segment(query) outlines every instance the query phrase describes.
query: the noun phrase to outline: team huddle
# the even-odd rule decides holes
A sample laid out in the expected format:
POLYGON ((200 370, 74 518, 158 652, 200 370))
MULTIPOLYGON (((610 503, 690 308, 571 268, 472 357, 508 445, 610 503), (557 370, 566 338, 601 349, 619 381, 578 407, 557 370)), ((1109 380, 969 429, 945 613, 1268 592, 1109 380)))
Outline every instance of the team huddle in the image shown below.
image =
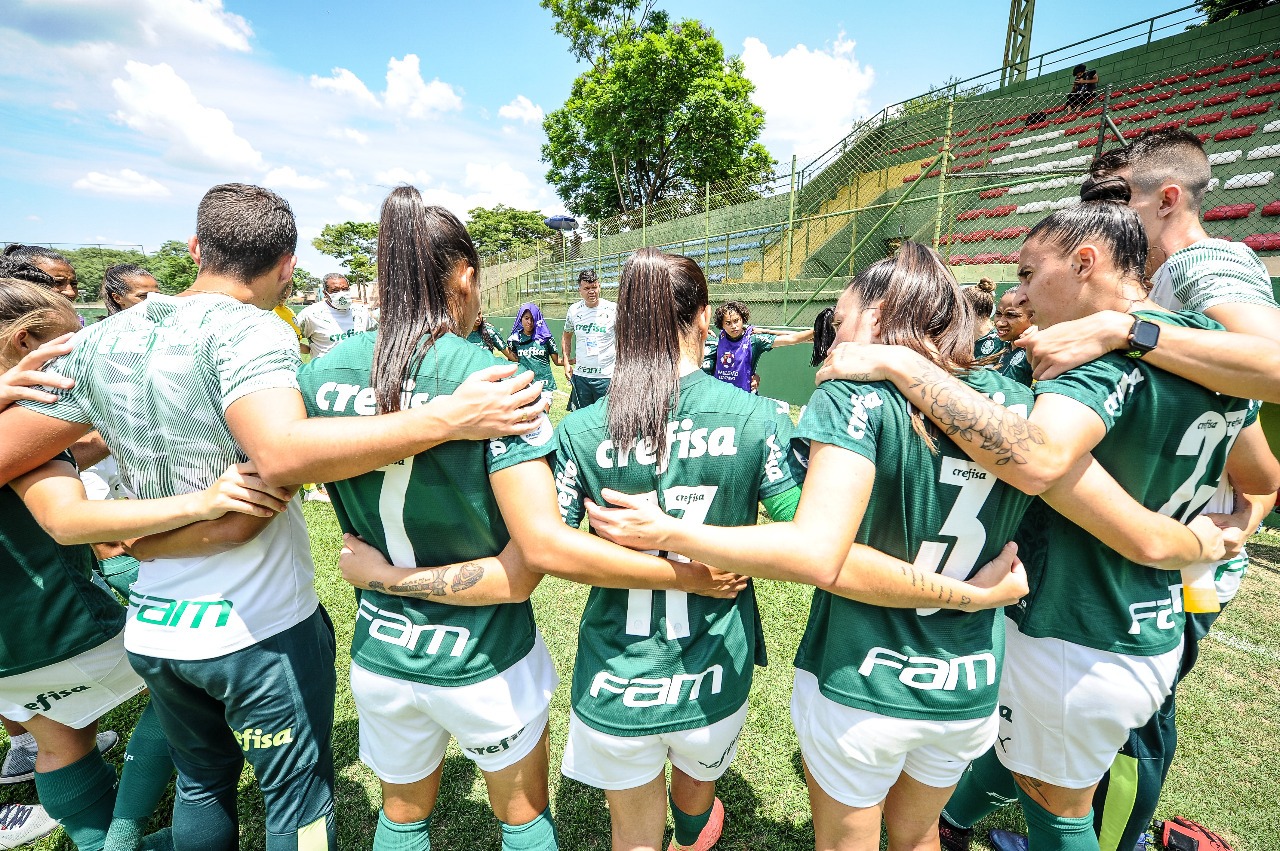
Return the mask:
MULTIPOLYGON (((247 759, 265 796, 268 849, 334 849, 334 628, 318 598, 298 487, 324 481, 344 536, 340 570, 358 594, 349 680, 359 717, 359 755, 383 786, 374 850, 427 849, 449 739, 482 771, 506 851, 558 848, 549 795, 548 716, 559 679, 529 599, 545 575, 591 586, 578 635, 562 774, 605 792, 615 849, 660 849, 671 813, 671 849, 712 849, 735 814, 715 794, 747 723, 753 668, 788 648, 766 648, 753 578, 813 587, 791 702, 819 849, 890 849, 968 848, 973 825, 1001 804, 1021 805, 1033 850, 1133 849, 1151 820, 1173 749, 1173 689, 1248 565, 1242 543, 1274 505, 1280 472, 1257 422, 1257 400, 1280 401, 1280 317, 1264 267, 1247 247, 1207 237, 1198 221, 1209 165, 1196 136, 1166 130, 1096 161, 1078 205, 1052 213, 1029 232, 1018 260, 1019 286, 978 308, 934 250, 912 241, 855 276, 813 334, 752 329, 745 304, 712 311, 704 271, 691 258, 640 248, 623 267, 615 303, 585 274, 558 348, 537 305, 523 305, 506 341, 480 317, 480 259, 463 223, 406 185, 390 191, 379 222, 377 315, 357 331, 308 316, 332 347, 303 365, 295 333, 273 313, 292 282, 297 230, 285 199, 243 183, 215 186, 202 199, 190 248, 201 270, 187 293, 150 296, 81 331, 67 300, 29 281, 0 281, 0 500, 0 554, 20 616, 0 624, 0 716, 25 725, 41 748, 34 775, 42 804, 81 849, 236 849, 238 777, 247 759), (834 335, 816 390, 796 424, 785 406, 751 392, 764 350, 834 335), (150 695, 119 782, 95 746, 96 718, 145 690, 150 695), (130 500, 88 500, 69 449, 97 433, 111 453, 130 500), (86 543, 119 541, 141 564, 120 602, 91 579, 98 564, 86 543), (561 356, 572 384, 572 411, 553 428, 545 411, 561 356), (171 830, 141 834, 175 767, 178 781, 171 830), (527 368, 497 366, 486 347, 527 368)), ((349 311, 344 283, 325 281, 327 304, 349 311)))

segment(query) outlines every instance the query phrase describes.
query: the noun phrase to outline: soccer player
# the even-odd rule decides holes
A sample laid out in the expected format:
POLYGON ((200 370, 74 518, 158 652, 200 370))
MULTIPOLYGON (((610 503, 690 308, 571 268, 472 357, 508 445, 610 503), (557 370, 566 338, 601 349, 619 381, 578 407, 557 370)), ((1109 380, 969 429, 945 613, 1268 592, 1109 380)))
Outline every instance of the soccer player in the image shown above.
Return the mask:
POLYGON ((326 354, 342 339, 377 327, 377 323, 370 314, 366 307, 353 301, 354 294, 347 278, 339 273, 330 273, 324 276, 322 287, 323 299, 306 307, 297 316, 297 323, 302 332, 301 353, 318 358, 326 354))
POLYGON ((560 346, 567 359, 565 372, 571 383, 571 393, 568 408, 572 410, 590 405, 607 394, 613 370, 615 354, 616 303, 600 298, 600 285, 595 270, 590 269, 579 272, 578 283, 581 300, 568 307, 560 346))
POLYGON ((714 314, 714 324, 719 332, 713 347, 708 340, 708 355, 714 349, 711 373, 718 379, 749 392, 756 392, 759 382, 757 371, 758 362, 764 353, 773 349, 811 341, 813 331, 785 332, 749 326, 750 310, 743 302, 729 301, 718 307, 714 314))
MULTIPOLYGON (((95 558, 87 543, 154 534, 235 511, 267 516, 283 509, 289 495, 233 468, 203 492, 157 500, 90 501, 67 452, 0 489, 0 562, 6 574, 6 594, 18 617, 7 619, 0 632, 0 711, 24 723, 41 747, 35 766, 36 790, 49 814, 61 820, 71 840, 80 848, 102 849, 117 801, 115 772, 100 757, 95 735, 97 718, 142 691, 143 683, 127 663, 122 638, 126 610, 91 579, 95 558)), ((79 327, 78 317, 66 300, 35 284, 0 280, 0 370, 8 370, 0 380, 0 409, 16 398, 47 398, 52 394, 24 395, 16 392, 20 383, 31 383, 30 369, 41 345, 79 327)), ((42 822, 55 826, 37 811, 19 822, 11 811, 0 822, 0 838, 9 848, 37 835, 42 822)), ((144 713, 134 732, 141 741, 156 738, 154 714, 144 713)), ((127 799, 139 792, 137 772, 124 774, 120 798, 127 799)), ((53 386, 66 386, 63 378, 50 376, 53 386)), ((172 767, 161 772, 161 790, 172 767)))
POLYGON ((487 321, 482 313, 477 316, 471 331, 466 337, 466 341, 488 352, 513 362, 517 361, 514 355, 508 352, 506 343, 495 326, 487 321))
POLYGON ((152 274, 138 265, 129 263, 111 265, 104 273, 101 295, 108 317, 139 303, 152 293, 158 292, 158 282, 152 274))
MULTIPOLYGON (((559 678, 534 623, 528 597, 544 572, 601 585, 714 592, 721 582, 700 565, 680 565, 618 547, 562 524, 551 468, 543 459, 555 448, 549 419, 538 413, 536 432, 482 441, 453 441, 330 486, 348 548, 373 567, 355 571, 347 558, 343 574, 361 590, 352 651, 351 686, 360 717, 360 756, 382 782, 383 806, 373 844, 375 851, 429 848, 428 830, 442 775, 445 748, 452 735, 485 776, 505 851, 540 851, 557 847, 548 802, 547 708, 559 678), (497 556, 510 542, 519 566, 508 572, 497 556)), ((461 222, 444 208, 425 206, 416 188, 393 189, 383 205, 379 229, 378 271, 383 323, 377 334, 359 334, 301 370, 299 378, 310 413, 346 424, 375 413, 385 416, 451 395, 490 360, 456 332, 471 327, 479 310, 479 255, 461 222)), ((728 577, 724 584, 736 590, 738 577, 728 577)))
MULTIPOLYGON (((580 626, 571 699, 573 709, 562 770, 565 775, 605 791, 610 808, 614 851, 658 848, 667 814, 666 763, 673 764, 669 797, 676 828, 670 849, 710 849, 720 837, 725 809, 715 795, 715 781, 729 768, 746 715, 753 665, 765 663, 765 650, 754 595, 750 587, 733 599, 715 599, 674 591, 658 592, 593 587, 580 626)), ((786 408, 719 383, 701 370, 702 345, 709 323, 707 284, 700 267, 689 258, 641 248, 624 266, 619 285, 617 354, 610 394, 602 401, 569 414, 557 428, 555 464, 561 514, 572 528, 582 521, 588 500, 599 501, 605 487, 637 495, 701 522, 732 526, 753 524, 761 502, 773 516, 790 517, 800 496, 786 459, 792 426, 786 408)))
POLYGON ((14 243, 5 247, 3 254, 4 261, 16 268, 3 271, 7 278, 14 270, 22 273, 14 276, 50 287, 69 301, 74 302, 78 295, 78 279, 74 268, 64 256, 51 249, 14 243))
POLYGON ((994 330, 1003 346, 998 367, 1001 373, 1025 386, 1030 386, 1032 382, 1032 371, 1025 350, 1012 344, 1033 324, 1033 314, 1027 305, 1025 296, 1021 295, 1016 288, 1011 288, 1004 293, 999 300, 994 315, 994 330))
MULTIPOLYGON (((1133 332, 1128 355, 1110 354, 1034 386, 1036 401, 1028 420, 971 390, 911 352, 890 348, 841 349, 820 377, 855 373, 887 378, 987 470, 1031 493, 1071 478, 1068 470, 1088 451, 1135 498, 1177 521, 1197 516, 1220 480, 1230 451, 1231 470, 1266 479, 1271 470, 1257 469, 1267 446, 1246 400, 1223 396, 1149 365, 1143 357, 1160 342, 1148 333, 1157 316, 1167 327, 1222 328, 1199 314, 1165 312, 1148 299, 1143 279, 1147 243, 1138 216, 1119 204, 1094 202, 1054 213, 1032 229, 1019 255, 1020 290, 1045 328, 1103 310, 1128 311, 1133 332)), ((1090 524, 1035 503, 1016 537, 1033 587, 1029 597, 1008 613, 999 746, 977 761, 946 807, 949 821, 966 828, 995 807, 989 792, 1010 799, 1016 790, 1000 767, 1012 772, 1035 849, 1097 849, 1091 802, 1095 788, 1131 729, 1147 722, 1170 693, 1181 661, 1184 616, 1179 573, 1145 566, 1150 560, 1126 558, 1092 535, 1090 524)), ((1096 517, 1116 510, 1102 501, 1087 507, 1096 517)))
POLYGON ((507 341, 508 356, 514 356, 522 368, 532 371, 538 381, 542 382, 544 396, 556 390, 557 386, 550 364, 562 366, 563 362, 554 339, 538 306, 532 303, 525 303, 519 308, 516 320, 507 341))
MULTIPOLYGON (((452 393, 405 412, 336 423, 307 419, 296 377, 299 359, 293 336, 270 312, 292 280, 297 227, 287 202, 273 192, 239 183, 212 188, 200 203, 191 251, 201 269, 192 287, 180 296, 151 295, 140 310, 130 310, 81 332, 75 350, 52 368, 75 382, 52 403, 23 402, 0 413, 0 483, 40 465, 94 426, 103 434, 135 494, 148 499, 205 489, 230 465, 249 458, 273 487, 358 475, 451 439, 473 439, 528 432, 541 405, 528 375, 497 384, 515 368, 493 368, 452 393)), ((266 801, 267 848, 332 848, 333 632, 315 594, 308 539, 297 501, 278 519, 227 517, 144 538, 133 549, 143 566, 131 597, 125 640, 131 663, 146 682, 179 771, 173 830, 176 847, 234 848, 237 844, 236 792, 244 760, 252 761, 266 801), (148 562, 148 544, 166 557, 148 562)))
POLYGON ((974 312, 976 340, 974 346, 974 357, 978 359, 990 357, 998 353, 1003 347, 1001 339, 993 325, 992 317, 995 304, 993 296, 995 285, 990 279, 983 278, 976 284, 964 287, 962 293, 974 312))

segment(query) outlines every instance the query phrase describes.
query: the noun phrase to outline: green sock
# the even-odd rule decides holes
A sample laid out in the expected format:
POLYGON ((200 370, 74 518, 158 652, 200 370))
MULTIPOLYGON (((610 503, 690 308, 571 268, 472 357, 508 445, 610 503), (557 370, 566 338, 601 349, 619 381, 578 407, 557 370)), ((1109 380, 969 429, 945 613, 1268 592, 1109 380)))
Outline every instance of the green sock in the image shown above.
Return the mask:
POLYGON ((116 796, 117 779, 114 769, 108 765, 96 748, 73 764, 48 772, 36 771, 35 782, 38 796, 47 813, 59 821, 79 851, 99 851, 103 848, 116 796))
POLYGON ((174 767, 165 737, 161 729, 152 704, 148 703, 135 726, 128 743, 112 820, 106 839, 106 851, 137 851, 142 848, 145 828, 164 794, 174 774, 174 767))
POLYGON ((558 851, 558 837, 549 807, 527 824, 515 826, 500 822, 502 840, 501 851, 558 851))
POLYGON ((387 818, 385 811, 380 810, 372 851, 430 851, 429 829, 431 821, 431 816, 421 821, 403 824, 394 822, 387 818))
POLYGON ((1030 846, 1038 851, 1099 851, 1099 841, 1094 829, 1094 818, 1092 810, 1085 816, 1078 818, 1063 818, 1050 813, 1019 788, 1018 794, 1028 826, 1028 838, 1030 846))
POLYGON ((1011 772, 1000 763, 994 749, 991 749, 969 765, 943 810, 943 816, 950 822, 958 827, 969 828, 988 814, 1017 800, 1017 788, 1011 772))
POLYGON ((692 845, 696 843, 702 831, 709 821, 714 805, 714 798, 711 806, 706 811, 699 815, 694 815, 683 812, 675 803, 669 794, 669 800, 674 823, 674 838, 676 843, 680 845, 692 845))

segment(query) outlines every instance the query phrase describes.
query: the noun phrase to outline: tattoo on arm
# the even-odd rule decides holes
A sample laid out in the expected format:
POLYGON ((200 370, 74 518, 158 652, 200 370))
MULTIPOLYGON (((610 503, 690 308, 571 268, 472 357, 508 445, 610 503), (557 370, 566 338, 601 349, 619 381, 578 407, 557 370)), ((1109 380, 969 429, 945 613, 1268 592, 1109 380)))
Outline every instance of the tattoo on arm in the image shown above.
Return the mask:
POLYGON ((443 597, 463 592, 479 583, 485 574, 485 566, 476 562, 467 562, 456 568, 436 568, 426 571, 425 575, 399 583, 387 585, 377 580, 372 580, 367 583, 367 589, 394 595, 426 600, 443 597))
POLYGON ((911 379, 908 389, 918 389, 925 399, 924 412, 950 436, 958 436, 968 442, 980 437, 980 448, 997 456, 996 465, 1008 463, 1025 464, 1029 461, 1024 454, 1032 445, 1043 445, 1046 441, 1041 429, 996 403, 982 398, 949 373, 931 364, 911 379))
POLYGON ((470 562, 460 566, 451 587, 455 594, 471 587, 478 583, 484 575, 484 567, 478 563, 470 562))

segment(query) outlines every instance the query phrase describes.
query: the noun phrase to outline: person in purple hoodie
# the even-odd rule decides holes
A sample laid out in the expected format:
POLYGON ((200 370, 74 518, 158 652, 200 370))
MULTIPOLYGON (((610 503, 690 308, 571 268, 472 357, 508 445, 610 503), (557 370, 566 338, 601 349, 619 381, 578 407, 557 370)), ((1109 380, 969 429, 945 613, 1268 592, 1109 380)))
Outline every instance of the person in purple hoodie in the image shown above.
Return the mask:
POLYGON ((511 331, 507 339, 508 358, 517 361, 522 368, 532 371, 535 375, 535 380, 542 381, 544 394, 548 395, 558 387, 550 365, 563 366, 562 358, 557 348, 554 337, 550 331, 539 307, 533 303, 526 303, 521 305, 511 331))
POLYGON ((793 332, 753 327, 749 325, 750 311, 747 305, 738 301, 727 301, 714 312, 714 324, 720 331, 718 337, 708 339, 703 365, 704 371, 747 392, 757 392, 759 381, 756 369, 760 356, 772 349, 810 341, 813 337, 813 329, 793 332))

